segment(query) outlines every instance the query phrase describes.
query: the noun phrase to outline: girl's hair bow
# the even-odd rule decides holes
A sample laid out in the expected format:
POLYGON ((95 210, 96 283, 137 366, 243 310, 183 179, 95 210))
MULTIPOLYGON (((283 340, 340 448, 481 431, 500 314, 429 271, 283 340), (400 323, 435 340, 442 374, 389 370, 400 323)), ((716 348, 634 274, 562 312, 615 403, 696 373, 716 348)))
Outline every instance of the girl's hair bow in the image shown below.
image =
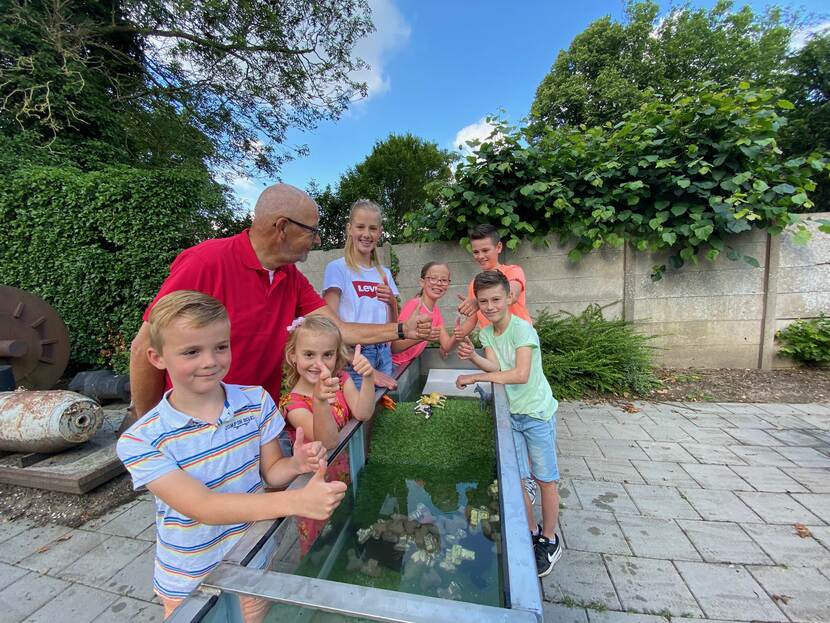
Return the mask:
POLYGON ((294 319, 291 324, 287 326, 287 332, 292 333, 304 323, 305 319, 303 316, 301 316, 294 319))

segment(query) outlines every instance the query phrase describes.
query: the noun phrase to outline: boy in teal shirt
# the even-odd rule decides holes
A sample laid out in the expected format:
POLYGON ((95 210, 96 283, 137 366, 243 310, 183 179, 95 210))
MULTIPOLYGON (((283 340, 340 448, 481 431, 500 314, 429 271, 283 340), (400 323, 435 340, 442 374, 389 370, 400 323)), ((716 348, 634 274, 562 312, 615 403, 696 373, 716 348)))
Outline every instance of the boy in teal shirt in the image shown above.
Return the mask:
POLYGON ((473 286, 479 309, 491 323, 481 331, 479 337, 486 353, 484 357, 477 354, 468 337, 458 347, 458 357, 471 361, 484 372, 459 376, 455 384, 460 388, 476 382, 504 383, 507 395, 521 479, 535 478, 541 490, 543 523, 538 527, 535 521, 531 501, 525 490, 525 502, 529 525, 532 533, 537 569, 539 577, 547 575, 561 556, 561 547, 556 532, 559 510, 559 499, 557 485, 559 478, 555 442, 557 401, 543 372, 538 334, 529 322, 510 313, 508 306, 510 295, 510 282, 501 272, 493 270, 479 273, 475 278, 473 286))

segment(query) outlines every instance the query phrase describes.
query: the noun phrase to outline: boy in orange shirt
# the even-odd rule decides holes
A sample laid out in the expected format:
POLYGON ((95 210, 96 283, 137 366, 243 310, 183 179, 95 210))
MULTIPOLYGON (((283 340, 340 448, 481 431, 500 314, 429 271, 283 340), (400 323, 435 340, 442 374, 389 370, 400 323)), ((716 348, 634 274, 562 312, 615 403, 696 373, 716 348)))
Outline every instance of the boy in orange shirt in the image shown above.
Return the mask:
MULTIPOLYGON (((506 276, 510 284, 510 292, 509 309, 510 313, 532 323, 532 319, 526 306, 526 281, 523 269, 517 265, 510 265, 500 264, 498 259, 503 247, 498 231, 492 224, 480 224, 469 230, 468 234, 471 243, 473 258, 480 267, 481 271, 497 270, 506 276)), ((479 311, 471 280, 468 287, 467 297, 459 296, 458 312, 468 317, 454 332, 456 338, 460 340, 471 333, 477 327, 483 328, 490 324, 486 317, 479 311)))

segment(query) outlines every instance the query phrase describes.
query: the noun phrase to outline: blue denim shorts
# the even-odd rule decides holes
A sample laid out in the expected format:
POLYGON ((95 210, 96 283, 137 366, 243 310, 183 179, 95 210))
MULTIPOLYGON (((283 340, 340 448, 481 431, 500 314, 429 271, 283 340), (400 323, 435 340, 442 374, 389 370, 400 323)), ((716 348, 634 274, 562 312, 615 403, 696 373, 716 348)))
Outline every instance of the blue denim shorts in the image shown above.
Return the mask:
MULTIPOLYGON (((368 360, 374 369, 391 376, 393 369, 391 349, 389 343, 379 343, 381 344, 362 345, 361 352, 368 360)), ((345 369, 353 380, 357 388, 360 389, 362 384, 362 376, 354 371, 351 366, 347 366, 345 369)))
POLYGON ((524 414, 511 414, 511 418, 514 442, 516 449, 520 475, 523 480, 532 477, 537 481, 544 482, 558 481, 560 477, 558 468, 556 452, 556 417, 554 413, 547 421, 524 414))

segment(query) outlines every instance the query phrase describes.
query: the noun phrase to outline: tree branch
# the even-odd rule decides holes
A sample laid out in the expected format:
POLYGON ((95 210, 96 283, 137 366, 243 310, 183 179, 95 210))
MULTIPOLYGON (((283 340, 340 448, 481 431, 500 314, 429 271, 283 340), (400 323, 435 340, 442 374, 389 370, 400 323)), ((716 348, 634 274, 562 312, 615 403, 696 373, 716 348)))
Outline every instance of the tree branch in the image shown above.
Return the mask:
POLYGON ((239 52, 266 52, 290 55, 301 55, 311 53, 315 48, 302 48, 296 49, 279 46, 267 45, 245 46, 225 44, 221 42, 198 36, 182 30, 167 30, 152 28, 143 28, 136 26, 120 24, 103 28, 100 32, 109 33, 115 32, 130 33, 165 38, 183 39, 200 45, 228 53, 239 52))

